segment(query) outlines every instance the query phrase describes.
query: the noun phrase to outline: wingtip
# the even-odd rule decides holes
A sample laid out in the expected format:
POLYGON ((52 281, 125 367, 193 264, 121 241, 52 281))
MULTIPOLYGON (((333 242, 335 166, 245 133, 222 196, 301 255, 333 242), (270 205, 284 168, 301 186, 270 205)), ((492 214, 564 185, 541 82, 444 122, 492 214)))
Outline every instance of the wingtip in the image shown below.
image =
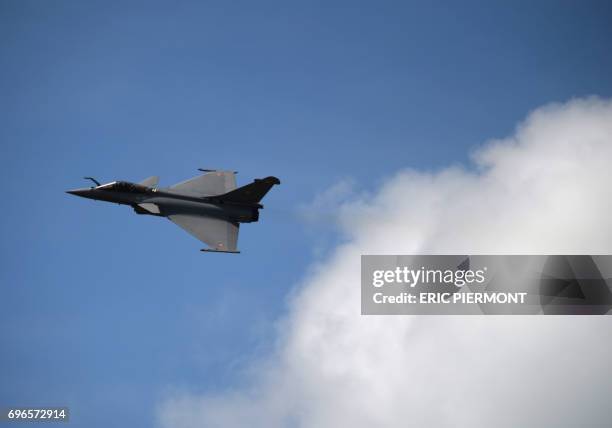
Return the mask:
POLYGON ((221 253, 238 254, 240 254, 240 251, 236 250, 221 250, 209 248, 203 248, 205 249, 200 249, 201 252, 221 253))

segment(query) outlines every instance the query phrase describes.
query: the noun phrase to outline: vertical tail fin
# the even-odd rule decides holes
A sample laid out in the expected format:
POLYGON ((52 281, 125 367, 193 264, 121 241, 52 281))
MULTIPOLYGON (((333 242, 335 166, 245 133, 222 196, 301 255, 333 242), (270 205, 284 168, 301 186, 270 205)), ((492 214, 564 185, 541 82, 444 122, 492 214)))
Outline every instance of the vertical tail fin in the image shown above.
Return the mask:
POLYGON ((277 178, 272 176, 261 179, 255 179, 253 183, 240 187, 234 190, 219 196, 220 199, 224 201, 248 204, 258 204, 274 185, 279 185, 281 181, 277 178))

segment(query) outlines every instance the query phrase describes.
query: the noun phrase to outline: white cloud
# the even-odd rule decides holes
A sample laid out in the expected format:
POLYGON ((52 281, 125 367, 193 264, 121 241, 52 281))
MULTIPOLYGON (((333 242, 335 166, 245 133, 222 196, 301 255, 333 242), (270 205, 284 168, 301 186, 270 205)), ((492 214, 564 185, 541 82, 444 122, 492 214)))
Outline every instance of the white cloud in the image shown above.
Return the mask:
POLYGON ((612 417, 612 317, 456 317, 360 316, 360 253, 513 253, 576 254, 612 253, 612 173, 612 102, 591 98, 546 106, 531 113, 510 138, 487 143, 475 156, 472 170, 454 168, 427 174, 412 170, 401 171, 370 198, 354 197, 338 206, 342 226, 350 238, 308 276, 293 300, 275 355, 253 366, 254 377, 241 389, 207 396, 176 395, 165 401, 158 412, 162 427, 290 427, 521 426, 608 426, 612 417))

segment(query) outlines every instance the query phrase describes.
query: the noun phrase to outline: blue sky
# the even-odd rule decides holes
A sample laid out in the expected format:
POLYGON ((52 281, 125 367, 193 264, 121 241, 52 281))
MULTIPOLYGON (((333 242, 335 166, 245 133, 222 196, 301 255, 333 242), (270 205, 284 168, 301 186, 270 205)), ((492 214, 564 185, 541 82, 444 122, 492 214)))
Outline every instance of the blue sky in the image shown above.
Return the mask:
POLYGON ((57 2, 0 0, 0 134, 4 164, 0 172, 4 193, 0 274, 0 405, 67 405, 72 409, 74 426, 107 427, 120 415, 125 426, 144 427, 152 425, 156 403, 175 387, 200 392, 222 390, 238 383, 248 362, 266 353, 275 338, 275 321, 285 313, 287 296, 313 264, 320 236, 299 220, 298 208, 341 179, 353 178, 359 189, 372 189, 401 168, 433 169, 467 161, 470 151, 488 139, 509 135, 518 121, 538 105, 587 95, 612 96, 612 8, 609 2, 353 2, 290 3, 286 2, 57 2), (200 243, 164 219, 136 216, 128 208, 73 198, 63 190, 82 186, 84 174, 108 181, 115 179, 139 180, 157 174, 165 186, 195 175, 199 167, 238 169, 239 184, 272 174, 283 182, 266 197, 260 223, 242 227, 238 256, 199 253, 200 243))

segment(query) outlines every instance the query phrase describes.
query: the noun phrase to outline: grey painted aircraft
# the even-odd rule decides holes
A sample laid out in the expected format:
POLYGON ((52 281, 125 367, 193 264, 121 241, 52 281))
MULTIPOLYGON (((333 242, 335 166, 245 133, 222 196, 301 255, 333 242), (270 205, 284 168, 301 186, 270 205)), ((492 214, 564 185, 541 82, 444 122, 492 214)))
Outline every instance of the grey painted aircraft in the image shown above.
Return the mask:
POLYGON ((238 253, 237 244, 240 223, 258 222, 260 209, 264 208, 260 201, 273 186, 281 183, 277 177, 256 178, 251 184, 236 188, 235 171, 208 170, 200 169, 203 174, 166 188, 157 188, 159 178, 154 176, 137 183, 118 181, 102 184, 92 177, 84 177, 93 182, 95 186, 66 191, 67 193, 87 198, 132 206, 135 213, 166 217, 189 233, 209 246, 201 251, 238 253))

